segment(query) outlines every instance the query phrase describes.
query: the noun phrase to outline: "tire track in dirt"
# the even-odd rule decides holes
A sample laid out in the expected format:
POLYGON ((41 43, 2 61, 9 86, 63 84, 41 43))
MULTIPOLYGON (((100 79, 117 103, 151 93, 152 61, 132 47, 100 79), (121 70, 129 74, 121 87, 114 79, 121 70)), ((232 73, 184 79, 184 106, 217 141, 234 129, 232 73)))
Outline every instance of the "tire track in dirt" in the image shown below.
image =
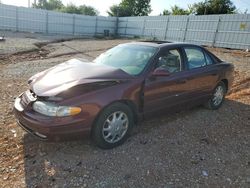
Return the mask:
POLYGON ((63 46, 65 46, 70 49, 75 50, 72 52, 66 52, 59 54, 50 55, 51 51, 46 48, 47 45, 54 43, 57 43, 55 42, 45 42, 47 43, 41 42, 43 43, 38 43, 34 44, 39 48, 26 51, 19 52, 10 54, 0 54, 0 60, 1 64, 0 65, 13 64, 24 61, 30 61, 44 59, 56 58, 58 57, 69 56, 73 55, 82 54, 85 56, 92 58, 94 58, 93 56, 88 53, 92 52, 101 52, 105 50, 107 50, 107 48, 102 48, 95 50, 88 50, 80 51, 74 48, 69 46, 70 45, 63 44, 63 46))

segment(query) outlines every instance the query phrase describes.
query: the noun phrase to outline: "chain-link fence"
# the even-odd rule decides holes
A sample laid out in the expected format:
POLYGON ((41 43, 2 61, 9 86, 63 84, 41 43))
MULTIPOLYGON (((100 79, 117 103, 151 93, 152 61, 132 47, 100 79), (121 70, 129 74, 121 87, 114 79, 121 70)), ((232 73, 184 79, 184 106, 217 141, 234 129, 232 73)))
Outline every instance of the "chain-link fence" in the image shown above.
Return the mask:
POLYGON ((102 35, 108 31, 108 34, 129 37, 144 37, 161 40, 186 42, 217 47, 221 47, 239 49, 250 49, 250 14, 215 15, 189 16, 156 16, 134 17, 123 17, 117 18, 113 17, 93 16, 87 16, 50 11, 28 8, 12 6, 0 4, 0 30, 6 30, 43 33, 48 34, 58 34, 81 35, 91 36, 102 35))

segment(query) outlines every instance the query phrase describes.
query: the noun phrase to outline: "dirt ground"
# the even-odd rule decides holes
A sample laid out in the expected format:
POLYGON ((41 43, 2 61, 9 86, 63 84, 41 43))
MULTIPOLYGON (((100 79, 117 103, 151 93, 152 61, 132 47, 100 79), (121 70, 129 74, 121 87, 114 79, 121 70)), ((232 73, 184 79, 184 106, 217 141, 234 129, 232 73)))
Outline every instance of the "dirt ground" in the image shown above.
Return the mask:
POLYGON ((173 114, 167 114, 141 123, 135 129, 133 136, 129 138, 127 142, 121 146, 111 150, 102 150, 93 145, 89 138, 81 140, 64 142, 43 142, 24 132, 15 122, 12 110, 15 97, 27 88, 27 79, 34 74, 71 58, 92 59, 107 49, 130 40, 104 40, 82 39, 48 43, 52 39, 34 37, 23 37, 9 38, 4 42, 0 42, 0 110, 0 187, 167 187, 250 187, 250 53, 244 51, 212 48, 207 48, 224 60, 234 63, 235 67, 235 79, 232 91, 227 97, 223 106, 218 111, 212 111, 199 107, 173 114))

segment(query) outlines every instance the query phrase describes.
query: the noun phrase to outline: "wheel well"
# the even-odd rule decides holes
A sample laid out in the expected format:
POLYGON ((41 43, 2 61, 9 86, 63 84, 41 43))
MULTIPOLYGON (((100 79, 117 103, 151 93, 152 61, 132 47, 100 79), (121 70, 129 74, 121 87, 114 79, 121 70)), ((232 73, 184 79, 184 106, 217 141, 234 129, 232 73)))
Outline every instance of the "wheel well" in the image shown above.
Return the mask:
POLYGON ((119 102, 122 103, 128 106, 132 111, 133 116, 135 124, 136 123, 138 122, 138 111, 136 105, 134 104, 135 103, 129 100, 120 100, 115 102, 119 102))
POLYGON ((224 83, 226 88, 226 93, 228 90, 228 80, 227 79, 223 79, 220 81, 224 83))

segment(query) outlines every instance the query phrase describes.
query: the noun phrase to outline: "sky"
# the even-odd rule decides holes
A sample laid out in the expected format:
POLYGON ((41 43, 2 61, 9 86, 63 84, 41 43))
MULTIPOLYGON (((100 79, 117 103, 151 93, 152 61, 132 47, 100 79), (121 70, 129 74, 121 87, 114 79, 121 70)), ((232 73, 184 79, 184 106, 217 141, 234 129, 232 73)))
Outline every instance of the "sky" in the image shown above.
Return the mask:
MULTIPOLYGON (((187 8, 189 4, 191 4, 202 1, 203 0, 155 0, 151 0, 151 7, 153 11, 152 11, 150 15, 158 15, 163 12, 164 9, 170 9, 170 7, 175 5, 179 6, 183 8, 187 8)), ((107 10, 109 10, 109 7, 115 4, 119 4, 122 0, 62 0, 63 4, 66 5, 70 3, 72 3, 79 6, 80 5, 84 4, 86 5, 95 7, 100 13, 100 15, 105 16, 107 16, 107 10)), ((248 9, 248 13, 250 13, 250 1, 248 0, 231 0, 237 8, 239 11, 243 12, 247 9, 248 9)), ((5 4, 28 7, 28 0, 1 0, 2 3, 5 4)), ((35 0, 30 0, 32 4, 35 0)))

